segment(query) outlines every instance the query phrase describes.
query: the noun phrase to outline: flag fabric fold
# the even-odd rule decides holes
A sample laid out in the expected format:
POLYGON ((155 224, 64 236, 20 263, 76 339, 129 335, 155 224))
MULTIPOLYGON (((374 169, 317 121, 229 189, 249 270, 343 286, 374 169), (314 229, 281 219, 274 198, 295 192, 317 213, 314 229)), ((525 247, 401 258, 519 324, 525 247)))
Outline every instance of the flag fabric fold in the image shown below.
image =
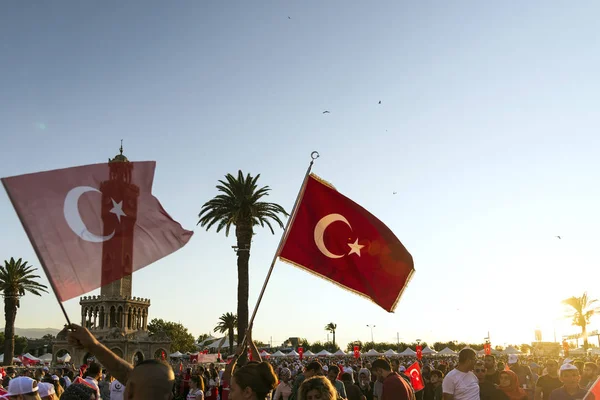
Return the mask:
POLYGON ((291 224, 287 231, 279 256, 282 260, 290 263, 359 295, 368 298, 389 312, 394 310, 403 291, 414 272, 413 257, 389 228, 364 208, 335 190, 330 184, 311 174, 306 181, 299 204, 292 216, 291 224))
POLYGON ((155 162, 118 162, 83 166, 36 173, 1 179, 32 244, 60 301, 65 301, 93 290, 119 279, 168 255, 184 246, 194 233, 182 228, 180 224, 172 219, 152 193, 155 162))

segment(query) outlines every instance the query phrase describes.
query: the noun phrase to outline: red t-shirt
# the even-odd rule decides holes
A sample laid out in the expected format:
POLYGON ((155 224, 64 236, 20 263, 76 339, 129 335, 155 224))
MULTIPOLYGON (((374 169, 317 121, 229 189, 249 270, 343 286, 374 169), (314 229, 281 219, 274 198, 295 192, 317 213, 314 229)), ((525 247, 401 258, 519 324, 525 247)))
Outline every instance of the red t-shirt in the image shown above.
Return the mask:
POLYGON ((414 394, 411 388, 407 382, 396 372, 392 372, 384 379, 383 383, 382 400, 414 400, 415 398, 414 394))

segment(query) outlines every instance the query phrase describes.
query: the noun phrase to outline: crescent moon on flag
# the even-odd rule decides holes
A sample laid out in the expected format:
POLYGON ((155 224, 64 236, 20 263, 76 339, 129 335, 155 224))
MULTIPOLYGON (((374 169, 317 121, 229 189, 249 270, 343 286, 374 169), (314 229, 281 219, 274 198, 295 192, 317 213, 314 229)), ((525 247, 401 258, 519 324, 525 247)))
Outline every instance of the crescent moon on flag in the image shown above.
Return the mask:
POLYGON ((340 255, 337 255, 329 251, 325 245, 324 240, 324 234, 327 227, 334 222, 339 221, 344 222, 348 227, 352 228, 348 221, 342 214, 330 214, 322 218, 316 225, 314 231, 314 240, 317 247, 324 255, 330 258, 340 258, 344 257, 344 254, 340 255))
POLYGON ((65 198, 63 213, 66 221, 71 230, 82 239, 89 242, 98 243, 104 242, 111 239, 115 234, 114 230, 110 235, 104 236, 99 236, 89 232, 79 213, 78 204, 79 199, 84 193, 91 192, 96 192, 101 193, 98 189, 87 186, 79 186, 70 190, 65 198))

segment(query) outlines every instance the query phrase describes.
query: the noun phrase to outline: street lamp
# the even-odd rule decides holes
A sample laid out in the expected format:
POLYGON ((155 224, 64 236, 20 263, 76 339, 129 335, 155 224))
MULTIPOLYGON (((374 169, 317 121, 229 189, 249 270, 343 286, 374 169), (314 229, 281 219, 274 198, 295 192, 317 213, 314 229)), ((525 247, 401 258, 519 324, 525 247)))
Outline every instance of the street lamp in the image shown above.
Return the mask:
POLYGON ((375 326, 377 325, 365 325, 370 328, 371 332, 371 339, 372 343, 374 343, 373 334, 373 328, 377 327, 375 326))

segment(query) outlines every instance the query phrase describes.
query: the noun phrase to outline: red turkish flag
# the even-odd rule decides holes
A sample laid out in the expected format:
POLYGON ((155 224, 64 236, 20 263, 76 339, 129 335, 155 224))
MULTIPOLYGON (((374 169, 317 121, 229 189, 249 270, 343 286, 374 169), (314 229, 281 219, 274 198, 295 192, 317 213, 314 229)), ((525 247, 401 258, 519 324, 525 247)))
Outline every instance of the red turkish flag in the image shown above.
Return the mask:
POLYGON ((598 378, 591 387, 586 395, 583 400, 589 400, 600 399, 600 378, 598 378))
POLYGON ((419 364, 416 362, 406 369, 405 374, 410 377, 413 388, 415 392, 424 389, 424 384, 419 364))
POLYGON ((417 345, 416 348, 416 355, 417 359, 421 360, 422 358, 422 347, 421 345, 417 345))
POLYGON ((93 290, 119 279, 164 257, 184 246, 194 233, 184 229, 168 215, 159 202, 151 193, 155 167, 155 162, 111 162, 36 173, 1 179, 51 283, 60 301, 65 301, 93 290))
POLYGON ((283 260, 304 269, 355 293, 368 298, 389 312, 393 311, 414 270, 412 257, 390 229, 366 210, 314 175, 310 175, 307 182, 288 234, 279 256, 283 260))
POLYGON ((303 347, 299 347, 298 349, 299 359, 301 361, 303 360, 303 356, 304 352, 303 347))

